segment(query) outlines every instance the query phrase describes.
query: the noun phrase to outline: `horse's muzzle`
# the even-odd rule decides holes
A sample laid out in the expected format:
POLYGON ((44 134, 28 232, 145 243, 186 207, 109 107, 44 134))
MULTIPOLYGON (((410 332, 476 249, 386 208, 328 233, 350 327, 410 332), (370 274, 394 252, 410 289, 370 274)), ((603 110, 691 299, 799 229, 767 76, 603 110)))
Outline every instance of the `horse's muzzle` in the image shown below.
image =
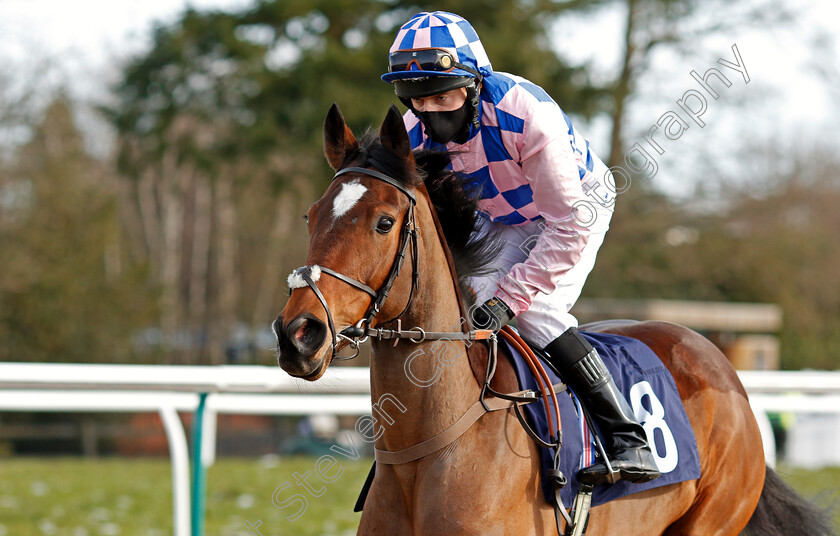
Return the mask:
POLYGON ((284 325, 282 315, 278 316, 272 326, 278 342, 278 363, 281 368, 292 376, 306 378, 312 376, 317 376, 322 366, 322 359, 316 359, 316 355, 322 348, 327 338, 328 329, 325 323, 312 315, 305 313, 284 325))

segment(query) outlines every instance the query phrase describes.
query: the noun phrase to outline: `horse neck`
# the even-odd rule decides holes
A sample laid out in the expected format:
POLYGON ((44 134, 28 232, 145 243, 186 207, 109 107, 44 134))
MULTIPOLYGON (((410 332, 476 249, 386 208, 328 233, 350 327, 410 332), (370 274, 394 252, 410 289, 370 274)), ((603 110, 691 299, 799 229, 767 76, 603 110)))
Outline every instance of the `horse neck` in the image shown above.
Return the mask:
MULTIPOLYGON (((402 339, 394 348, 392 341, 374 342, 371 369, 371 392, 374 405, 373 416, 384 427, 384 433, 376 441, 377 448, 388 450, 400 450, 433 436, 451 425, 478 398, 479 388, 469 362, 466 343, 462 341, 433 341, 417 344, 402 339)), ((427 331, 454 332, 462 330, 462 314, 448 250, 444 244, 425 189, 421 187, 418 191, 418 204, 416 210, 419 246, 419 270, 421 278, 411 304, 401 318, 403 330, 418 326, 427 331)), ((411 278, 411 273, 402 273, 399 278, 411 278)))

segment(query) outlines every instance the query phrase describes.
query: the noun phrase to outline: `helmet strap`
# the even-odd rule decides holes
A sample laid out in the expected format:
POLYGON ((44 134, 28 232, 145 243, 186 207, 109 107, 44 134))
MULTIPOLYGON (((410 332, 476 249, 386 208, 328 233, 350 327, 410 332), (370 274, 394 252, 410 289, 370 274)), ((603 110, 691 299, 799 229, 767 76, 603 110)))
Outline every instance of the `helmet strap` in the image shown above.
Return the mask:
POLYGON ((480 128, 479 116, 480 96, 479 98, 481 80, 476 78, 474 84, 467 86, 467 99, 470 104, 472 111, 472 116, 471 121, 473 126, 476 128, 480 128))

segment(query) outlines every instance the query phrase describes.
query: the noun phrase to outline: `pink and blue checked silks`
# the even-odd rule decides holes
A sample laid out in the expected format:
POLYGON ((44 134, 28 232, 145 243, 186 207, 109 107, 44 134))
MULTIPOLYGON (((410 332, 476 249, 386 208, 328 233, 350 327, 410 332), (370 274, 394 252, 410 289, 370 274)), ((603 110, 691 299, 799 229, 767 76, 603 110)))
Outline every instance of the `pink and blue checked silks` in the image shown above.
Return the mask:
MULTIPOLYGON (((543 89, 528 80, 511 74, 494 71, 476 32, 466 20, 450 12, 418 13, 400 29, 390 51, 424 48, 442 48, 453 54, 456 61, 478 70, 483 76, 480 92, 479 127, 472 125, 467 141, 462 144, 451 142, 445 148, 453 152, 452 169, 467 174, 470 187, 480 196, 479 210, 493 222, 509 225, 539 224, 539 234, 530 245, 528 258, 512 267, 506 277, 499 280, 497 295, 517 314, 528 310, 537 294, 551 294, 566 273, 580 260, 582 251, 595 227, 580 223, 590 219, 588 214, 572 216, 582 202, 612 211, 612 199, 601 200, 583 190, 589 180, 603 182, 610 172, 590 149, 589 142, 577 132, 569 118, 543 89)), ((423 125, 411 110, 403 116, 413 148, 441 148, 424 134, 423 125)), ((449 73, 419 71, 386 73, 382 78, 386 81, 424 76, 472 76, 464 70, 455 69, 449 73)))

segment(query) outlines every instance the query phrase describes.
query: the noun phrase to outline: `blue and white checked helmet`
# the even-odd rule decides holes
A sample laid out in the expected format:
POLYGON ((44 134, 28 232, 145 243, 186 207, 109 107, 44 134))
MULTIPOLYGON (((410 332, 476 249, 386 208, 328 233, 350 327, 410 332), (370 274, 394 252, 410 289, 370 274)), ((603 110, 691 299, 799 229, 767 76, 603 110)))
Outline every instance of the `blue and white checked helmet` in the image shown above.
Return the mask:
POLYGON ((447 12, 419 12, 401 27, 389 52, 389 72, 382 75, 382 80, 395 84, 395 92, 402 98, 419 98, 466 86, 492 73, 492 66, 477 34, 470 23, 460 16, 447 12))

